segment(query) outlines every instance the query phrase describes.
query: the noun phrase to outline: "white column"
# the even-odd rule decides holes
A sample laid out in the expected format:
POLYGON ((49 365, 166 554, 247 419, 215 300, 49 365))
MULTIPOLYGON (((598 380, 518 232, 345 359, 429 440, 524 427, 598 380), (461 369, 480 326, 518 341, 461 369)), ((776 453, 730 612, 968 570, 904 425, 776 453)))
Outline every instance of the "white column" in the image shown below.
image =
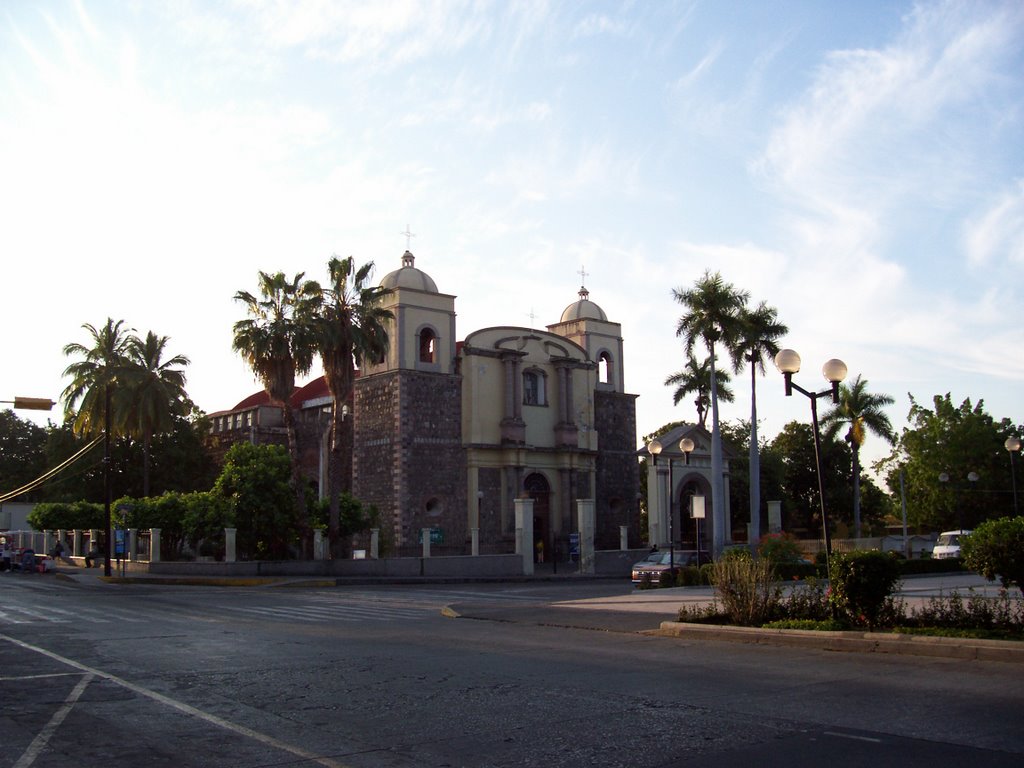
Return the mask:
POLYGON ((82 530, 76 528, 73 532, 73 548, 72 553, 74 557, 82 557, 82 530))
POLYGON ((577 500, 578 528, 580 535, 580 573, 586 573, 591 574, 595 573, 595 555, 594 544, 595 522, 595 505, 592 499, 577 500))
POLYGON ((475 557, 479 556, 479 528, 471 528, 471 555, 475 557))
POLYGON ((125 556, 126 561, 135 562, 137 558, 137 529, 133 528, 127 529, 127 539, 126 544, 127 550, 125 556))
POLYGON ((379 559, 379 552, 380 532, 380 528, 372 528, 370 534, 370 550, 369 557, 372 559, 379 559))
POLYGON ((782 533, 781 512, 781 501, 777 500, 767 501, 768 515, 768 525, 769 533, 782 533))
POLYGON ((160 562, 161 554, 161 528, 150 528, 150 562, 160 562))
POLYGON ((324 554, 324 533, 322 529, 313 529, 313 560, 321 560, 325 559, 324 554))
POLYGON ((225 528, 225 562, 236 562, 236 538, 237 528, 225 528))
POLYGON ((661 544, 661 534, 660 519, 661 511, 658 475, 654 466, 649 462, 647 479, 648 525, 648 544, 653 547, 661 544))
POLYGON ((628 549, 628 526, 620 526, 620 550, 624 551, 628 549))
POLYGON ((518 498, 514 500, 517 535, 519 548, 518 554, 522 555, 523 575, 534 575, 533 528, 533 516, 534 502, 532 498, 518 498))
POLYGON ((430 538, 431 528, 421 528, 422 548, 422 558, 430 558, 431 543, 430 538))

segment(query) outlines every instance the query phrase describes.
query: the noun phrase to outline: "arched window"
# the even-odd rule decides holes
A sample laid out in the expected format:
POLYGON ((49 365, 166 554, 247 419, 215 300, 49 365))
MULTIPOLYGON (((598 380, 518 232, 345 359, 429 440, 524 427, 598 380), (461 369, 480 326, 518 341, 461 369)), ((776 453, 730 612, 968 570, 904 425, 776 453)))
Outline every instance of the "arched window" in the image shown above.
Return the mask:
POLYGON ((420 331, 419 342, 419 359, 421 362, 432 363, 436 362, 437 337, 433 330, 429 328, 424 328, 420 331))
POLYGON ((546 397, 546 378, 544 372, 538 369, 529 369, 523 372, 523 404, 530 405, 542 406, 547 404, 546 397))
POLYGON ((599 368, 599 383, 612 384, 612 360, 610 355, 607 351, 602 351, 599 356, 598 360, 599 368))

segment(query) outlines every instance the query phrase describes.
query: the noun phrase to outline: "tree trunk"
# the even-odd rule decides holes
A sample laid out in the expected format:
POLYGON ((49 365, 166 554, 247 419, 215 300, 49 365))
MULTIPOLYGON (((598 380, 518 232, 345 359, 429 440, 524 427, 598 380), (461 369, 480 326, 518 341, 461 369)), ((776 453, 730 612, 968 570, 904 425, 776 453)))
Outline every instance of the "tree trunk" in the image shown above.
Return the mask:
POLYGON ((750 515, 749 544, 756 546, 760 538, 760 491, 759 450, 757 428, 756 383, 756 370, 755 363, 751 360, 752 391, 751 410, 751 423, 749 457, 750 515))
POLYGON ((283 402, 283 418, 286 430, 289 454, 291 459, 292 481, 295 498, 295 506, 296 520, 300 542, 300 559, 307 560, 311 559, 312 549, 312 539, 309 525, 305 484, 301 471, 299 450, 293 412, 289 403, 283 402))
POLYGON ((726 510, 724 504, 723 462, 717 393, 717 382, 714 343, 709 345, 710 359, 712 428, 711 437, 712 506, 713 534, 712 538, 713 558, 718 560, 725 547, 726 510))
POLYGON ((855 538, 860 539, 861 535, 860 483, 859 444, 855 440, 851 441, 852 455, 853 487, 853 504, 854 530, 855 538))

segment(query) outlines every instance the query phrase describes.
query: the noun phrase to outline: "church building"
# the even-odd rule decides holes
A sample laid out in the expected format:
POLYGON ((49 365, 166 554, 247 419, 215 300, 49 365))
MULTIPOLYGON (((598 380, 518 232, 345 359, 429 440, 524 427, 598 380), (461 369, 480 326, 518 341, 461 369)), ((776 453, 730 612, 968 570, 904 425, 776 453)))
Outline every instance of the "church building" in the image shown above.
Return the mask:
MULTIPOLYGON (((353 496, 378 509, 382 551, 397 554, 417 554, 424 528, 431 530, 431 549, 437 554, 468 554, 473 530, 477 530, 480 554, 512 552, 515 544, 515 499, 533 498, 533 546, 538 555, 558 553, 564 558, 577 527, 577 501, 594 501, 596 549, 618 549, 621 526, 627 526, 629 547, 642 547, 635 400, 624 388, 624 347, 620 323, 612 322, 583 286, 558 319, 543 330, 510 325, 472 330, 459 341, 454 295, 441 292, 431 277, 415 265, 415 257, 407 249, 398 268, 386 274, 379 285, 387 289, 382 305, 394 314, 388 323, 389 349, 382 359, 361 366, 345 419, 345 441, 351 444, 353 496)), ((321 377, 299 389, 292 398, 303 470, 313 484, 325 491, 331 400, 321 377)), ((211 414, 212 441, 222 449, 241 437, 255 442, 284 441, 279 411, 259 392, 229 411, 211 414)))
POLYGON ((383 305, 395 315, 389 326, 389 351, 383 360, 364 366, 356 383, 353 407, 353 495, 380 510, 384 535, 397 549, 417 545, 423 528, 432 529, 432 542, 440 550, 463 551, 474 528, 479 530, 480 552, 507 552, 514 541, 514 499, 527 496, 534 500, 534 545, 538 552, 564 551, 575 524, 576 501, 593 499, 596 513, 595 545, 600 549, 618 547, 620 526, 628 526, 630 542, 640 545, 635 396, 625 393, 622 331, 589 296, 585 287, 546 331, 509 325, 479 329, 457 341, 455 296, 440 292, 431 276, 416 267, 412 252, 404 252, 400 268, 385 275, 380 285, 389 290, 383 305))

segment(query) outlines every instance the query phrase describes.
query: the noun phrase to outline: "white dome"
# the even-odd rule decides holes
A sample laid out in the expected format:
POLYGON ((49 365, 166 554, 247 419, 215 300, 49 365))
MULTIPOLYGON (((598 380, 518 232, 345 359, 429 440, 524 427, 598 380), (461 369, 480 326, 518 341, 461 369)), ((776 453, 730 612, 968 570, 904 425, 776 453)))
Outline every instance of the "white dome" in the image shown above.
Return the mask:
POLYGON ((437 287, 433 279, 428 274, 414 267, 414 256, 410 251, 406 250, 402 257, 402 267, 389 273, 381 280, 380 287, 387 289, 404 288, 413 289, 431 293, 438 293, 437 287))
POLYGON ((579 293, 579 300, 566 307, 561 316, 561 322, 566 322, 584 319, 592 319, 607 322, 607 316, 601 307, 595 303, 589 300, 589 293, 586 288, 581 286, 579 293))

